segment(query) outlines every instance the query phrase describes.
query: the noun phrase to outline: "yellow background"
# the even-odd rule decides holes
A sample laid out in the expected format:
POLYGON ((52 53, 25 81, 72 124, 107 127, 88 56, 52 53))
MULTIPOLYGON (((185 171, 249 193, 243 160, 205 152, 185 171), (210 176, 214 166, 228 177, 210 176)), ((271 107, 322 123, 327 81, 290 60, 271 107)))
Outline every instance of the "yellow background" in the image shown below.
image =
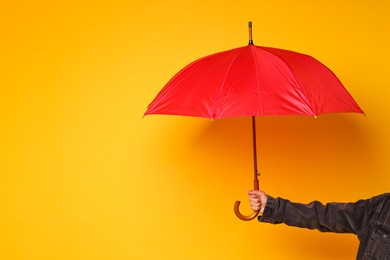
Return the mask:
POLYGON ((212 53, 246 45, 248 41, 247 22, 253 21, 254 44, 293 50, 309 54, 324 63, 335 72, 368 116, 349 114, 326 115, 315 119, 311 117, 258 117, 258 140, 261 187, 269 194, 303 202, 317 199, 323 201, 349 201, 372 196, 389 190, 390 107, 389 52, 389 0, 361 1, 293 1, 289 0, 261 1, 181 1, 177 0, 155 1, 39 1, 1 1, 0 10, 0 259, 8 260, 19 259, 164 259, 354 259, 359 240, 353 235, 325 234, 315 231, 238 220, 233 213, 233 201, 242 200, 242 213, 250 213, 246 191, 252 188, 252 166, 250 118, 240 118, 209 121, 204 119, 166 116, 142 116, 148 104, 174 73, 193 60, 212 53))

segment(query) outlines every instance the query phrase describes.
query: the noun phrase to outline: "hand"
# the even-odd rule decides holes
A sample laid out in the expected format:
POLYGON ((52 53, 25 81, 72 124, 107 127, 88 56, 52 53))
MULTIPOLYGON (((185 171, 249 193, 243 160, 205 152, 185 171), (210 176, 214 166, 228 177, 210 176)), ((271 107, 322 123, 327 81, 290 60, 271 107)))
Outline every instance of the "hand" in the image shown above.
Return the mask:
POLYGON ((259 210, 261 215, 262 214, 263 214, 268 198, 268 197, 265 192, 264 192, 260 190, 249 190, 248 193, 251 209, 255 211, 259 210))

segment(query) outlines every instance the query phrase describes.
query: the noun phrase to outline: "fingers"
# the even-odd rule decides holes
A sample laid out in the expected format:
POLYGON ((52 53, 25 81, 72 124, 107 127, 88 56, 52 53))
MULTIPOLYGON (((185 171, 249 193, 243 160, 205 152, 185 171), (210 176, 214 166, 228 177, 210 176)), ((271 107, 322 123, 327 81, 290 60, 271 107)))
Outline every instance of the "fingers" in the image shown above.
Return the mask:
POLYGON ((249 190, 248 193, 250 195, 258 195, 262 192, 259 190, 249 190))
POLYGON ((252 202, 251 200, 250 205, 251 209, 255 211, 260 210, 261 210, 262 206, 261 202, 252 202))
POLYGON ((261 195, 260 191, 256 190, 251 190, 249 191, 248 192, 250 205, 252 210, 260 210, 262 206, 261 195))
POLYGON ((260 213, 263 213, 265 207, 268 199, 266 193, 260 190, 249 190, 248 193, 249 200, 252 210, 260 210, 260 213))
POLYGON ((262 196, 262 192, 258 190, 252 190, 248 191, 249 200, 250 199, 260 199, 262 196))

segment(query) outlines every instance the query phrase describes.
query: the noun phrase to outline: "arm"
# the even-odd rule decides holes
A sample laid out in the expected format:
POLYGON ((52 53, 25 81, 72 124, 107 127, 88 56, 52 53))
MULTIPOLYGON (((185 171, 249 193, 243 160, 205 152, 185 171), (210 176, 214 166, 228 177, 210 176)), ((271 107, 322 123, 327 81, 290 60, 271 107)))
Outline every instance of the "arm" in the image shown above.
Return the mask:
MULTIPOLYGON (((312 229, 317 229, 323 232, 352 233, 358 234, 371 223, 376 213, 378 206, 383 199, 383 195, 366 200, 362 200, 352 203, 329 203, 324 205, 318 201, 314 201, 308 204, 296 203, 280 198, 275 198, 268 196, 262 216, 259 217, 259 221, 273 223, 273 224, 284 223, 290 226, 293 226, 312 229)), ((253 197, 251 201, 251 206, 256 204, 253 197)), ((261 200, 258 199, 258 203, 262 204, 261 200)))

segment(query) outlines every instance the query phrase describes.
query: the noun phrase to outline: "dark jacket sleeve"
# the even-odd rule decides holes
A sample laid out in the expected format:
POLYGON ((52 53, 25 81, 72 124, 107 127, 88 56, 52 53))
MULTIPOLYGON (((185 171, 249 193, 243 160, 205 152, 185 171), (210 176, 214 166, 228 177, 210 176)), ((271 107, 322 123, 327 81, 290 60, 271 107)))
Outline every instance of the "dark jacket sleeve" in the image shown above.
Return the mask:
POLYGON ((280 198, 274 198, 269 196, 266 206, 262 216, 259 216, 259 221, 263 222, 274 223, 272 224, 284 223, 290 226, 312 229, 317 229, 323 232, 352 233, 358 234, 369 225, 377 211, 379 211, 378 206, 384 195, 380 195, 370 199, 364 200, 360 200, 356 202, 346 203, 329 203, 325 205, 318 201, 314 201, 308 204, 296 203, 280 198))

